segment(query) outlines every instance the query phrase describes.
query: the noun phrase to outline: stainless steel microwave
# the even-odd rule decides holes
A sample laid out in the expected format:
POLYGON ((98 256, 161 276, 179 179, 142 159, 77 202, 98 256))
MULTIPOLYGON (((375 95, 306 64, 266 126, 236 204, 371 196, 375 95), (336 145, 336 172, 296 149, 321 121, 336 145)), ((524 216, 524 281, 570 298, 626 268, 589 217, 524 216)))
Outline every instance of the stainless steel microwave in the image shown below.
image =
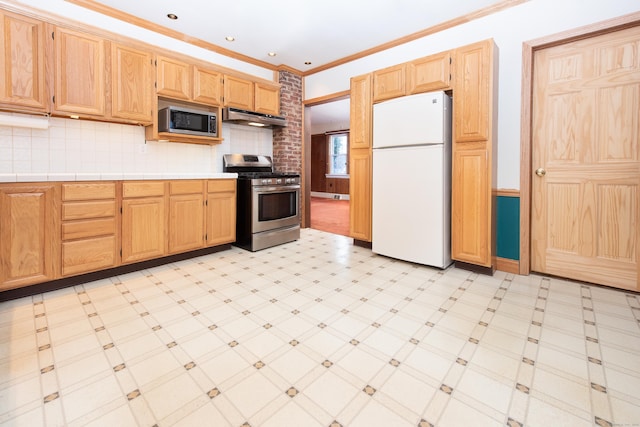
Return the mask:
POLYGON ((168 132, 181 134, 214 137, 218 137, 218 121, 217 113, 204 110, 199 110, 173 106, 169 106, 158 111, 158 132, 168 132))

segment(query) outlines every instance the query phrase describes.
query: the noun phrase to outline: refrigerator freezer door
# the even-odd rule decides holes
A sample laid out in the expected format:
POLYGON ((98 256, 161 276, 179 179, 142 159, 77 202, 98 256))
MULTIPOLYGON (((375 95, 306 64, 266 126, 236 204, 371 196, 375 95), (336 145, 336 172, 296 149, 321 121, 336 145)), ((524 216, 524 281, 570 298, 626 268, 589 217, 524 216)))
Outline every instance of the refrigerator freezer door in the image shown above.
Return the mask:
POLYGON ((402 97, 373 105, 373 148, 381 148, 443 143, 445 139, 445 116, 450 113, 446 110, 450 104, 449 98, 442 92, 431 92, 402 97))
POLYGON ((443 152, 444 145, 425 146, 378 150, 373 151, 373 213, 372 246, 373 252, 402 260, 443 268, 450 264, 450 227, 449 212, 450 195, 445 175, 448 171, 444 164, 446 157, 443 152))

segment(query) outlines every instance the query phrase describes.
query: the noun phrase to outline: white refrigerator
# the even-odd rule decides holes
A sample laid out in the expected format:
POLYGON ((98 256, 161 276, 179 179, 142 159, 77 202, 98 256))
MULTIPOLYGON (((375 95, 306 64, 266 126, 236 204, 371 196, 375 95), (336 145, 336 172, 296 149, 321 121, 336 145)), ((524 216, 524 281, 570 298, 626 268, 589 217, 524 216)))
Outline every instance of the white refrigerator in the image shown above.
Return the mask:
POLYGON ((451 98, 443 92, 432 92, 402 97, 375 104, 373 108, 373 183, 372 248, 375 253, 416 263, 443 268, 451 264, 450 224, 451 184, 451 98))

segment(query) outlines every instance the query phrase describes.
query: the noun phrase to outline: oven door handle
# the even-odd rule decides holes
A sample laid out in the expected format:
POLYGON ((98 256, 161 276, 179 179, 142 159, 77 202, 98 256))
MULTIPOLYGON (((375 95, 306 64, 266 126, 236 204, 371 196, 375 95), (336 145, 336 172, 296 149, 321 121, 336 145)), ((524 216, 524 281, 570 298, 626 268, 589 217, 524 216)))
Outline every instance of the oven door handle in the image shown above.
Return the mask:
POLYGON ((277 185, 279 186, 258 187, 254 187, 254 191, 261 194, 264 193, 273 193, 294 190, 298 190, 300 189, 300 185, 277 185))

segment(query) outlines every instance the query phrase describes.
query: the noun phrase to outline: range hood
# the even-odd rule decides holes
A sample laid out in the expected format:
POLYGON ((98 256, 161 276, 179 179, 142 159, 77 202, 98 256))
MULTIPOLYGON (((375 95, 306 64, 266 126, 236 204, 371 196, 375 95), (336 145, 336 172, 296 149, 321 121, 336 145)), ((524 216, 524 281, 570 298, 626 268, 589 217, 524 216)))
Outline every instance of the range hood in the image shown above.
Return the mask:
POLYGON ((284 117, 244 110, 231 107, 224 107, 222 114, 222 122, 239 124, 265 128, 282 127, 287 125, 286 121, 284 117))

